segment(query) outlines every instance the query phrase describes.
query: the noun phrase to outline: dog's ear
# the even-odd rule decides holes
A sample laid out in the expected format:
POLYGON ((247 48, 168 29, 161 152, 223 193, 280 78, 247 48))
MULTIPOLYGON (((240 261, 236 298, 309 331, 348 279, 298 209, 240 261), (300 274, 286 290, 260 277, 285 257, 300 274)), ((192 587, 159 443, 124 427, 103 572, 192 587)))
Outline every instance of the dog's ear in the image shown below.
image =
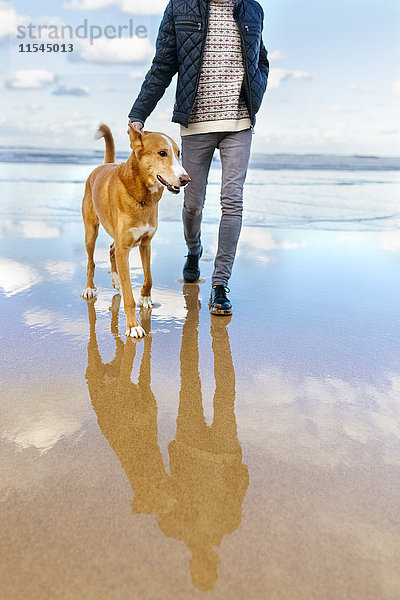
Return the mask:
POLYGON ((142 132, 133 127, 132 123, 129 120, 128 127, 128 131, 130 142, 130 146, 133 151, 137 151, 142 148, 143 144, 143 140, 142 139, 143 135, 142 132))

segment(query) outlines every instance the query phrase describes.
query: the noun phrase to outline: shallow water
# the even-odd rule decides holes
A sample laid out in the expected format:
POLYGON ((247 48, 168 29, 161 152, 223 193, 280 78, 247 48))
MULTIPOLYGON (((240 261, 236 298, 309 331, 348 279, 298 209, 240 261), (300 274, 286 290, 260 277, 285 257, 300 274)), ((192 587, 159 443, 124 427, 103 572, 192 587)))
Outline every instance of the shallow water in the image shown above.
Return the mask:
MULTIPOLYGON (((265 170, 251 167, 248 173, 244 205, 244 221, 249 226, 292 229, 345 231, 390 231, 400 228, 399 190, 400 180, 400 171, 345 170, 341 171, 323 170, 265 170)), ((84 183, 88 175, 94 168, 93 164, 39 164, 0 163, 0 183, 2 187, 2 213, 7 222, 12 219, 26 217, 39 220, 51 220, 54 216, 58 222, 81 220, 81 202, 84 183)), ((210 172, 208 192, 204 215, 204 224, 218 224, 219 217, 220 170, 215 166, 210 172)), ((182 197, 169 195, 160 205, 160 220, 180 223, 182 197)))
MULTIPOLYGON (((81 183, 58 183, 72 175, 71 167, 52 171, 55 183, 48 183, 41 165, 22 173, 36 182, 11 183, 3 210, 0 246, 0 309, 3 316, 1 354, 0 451, 4 466, 0 485, 2 538, 5 549, 1 563, 2 596, 8 600, 55 598, 141 599, 241 598, 397 600, 399 588, 400 530, 400 231, 353 232, 244 227, 230 288, 235 311, 232 320, 210 317, 207 304, 218 227, 211 222, 205 225, 201 285, 183 285, 179 282, 185 249, 178 217, 161 221, 153 248, 154 310, 141 312, 142 323, 149 334, 143 341, 126 340, 122 304, 110 284, 107 235, 100 234, 95 257, 98 300, 88 304, 79 297, 85 282, 85 254, 78 206, 81 183)), ((131 274, 136 296, 142 277, 137 250, 132 251, 131 274)), ((166 216, 180 200, 166 194, 159 211, 166 216)), ((79 167, 73 176, 80 182, 85 167, 79 167)))

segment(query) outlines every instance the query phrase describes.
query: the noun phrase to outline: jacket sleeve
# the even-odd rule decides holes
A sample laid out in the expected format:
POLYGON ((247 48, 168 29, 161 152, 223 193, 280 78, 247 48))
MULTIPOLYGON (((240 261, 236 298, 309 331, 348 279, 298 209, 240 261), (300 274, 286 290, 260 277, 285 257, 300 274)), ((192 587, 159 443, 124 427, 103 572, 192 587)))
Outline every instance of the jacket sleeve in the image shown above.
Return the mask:
POLYGON ((138 96, 129 114, 130 121, 138 121, 144 123, 164 94, 172 79, 178 70, 178 63, 175 30, 173 19, 173 9, 172 4, 173 0, 170 0, 165 11, 159 30, 156 45, 156 52, 151 67, 146 76, 138 96))
POLYGON ((261 72, 264 76, 267 82, 268 78, 269 70, 269 66, 268 53, 264 45, 263 41, 261 41, 261 45, 258 65, 261 72))
MULTIPOLYGON (((258 67, 265 79, 265 85, 267 85, 269 70, 269 66, 268 53, 265 47, 262 38, 261 40, 261 44, 259 58, 258 67)), ((260 6, 262 15, 262 32, 264 28, 264 10, 260 6)))

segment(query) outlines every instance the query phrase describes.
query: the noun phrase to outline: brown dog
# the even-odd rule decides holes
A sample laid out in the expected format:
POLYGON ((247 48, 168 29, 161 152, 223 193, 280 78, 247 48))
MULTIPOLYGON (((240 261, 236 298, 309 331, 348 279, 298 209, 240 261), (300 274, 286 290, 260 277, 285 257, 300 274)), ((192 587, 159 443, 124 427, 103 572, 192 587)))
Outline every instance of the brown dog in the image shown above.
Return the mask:
POLYGON ((111 277, 114 288, 122 290, 127 326, 126 335, 138 338, 145 336, 145 330, 140 326, 136 315, 129 270, 129 254, 132 247, 139 246, 144 275, 144 281, 138 305, 148 309, 152 307, 151 295, 152 281, 150 266, 151 240, 157 230, 158 222, 158 203, 165 187, 171 192, 176 194, 191 180, 179 162, 179 149, 175 142, 166 135, 150 132, 139 132, 129 123, 128 130, 132 152, 126 163, 116 164, 114 141, 110 130, 104 123, 99 127, 98 138, 104 137, 106 146, 105 164, 96 168, 87 179, 82 208, 85 231, 85 243, 88 256, 87 281, 81 297, 88 299, 94 298, 96 289, 93 281, 95 266, 93 257, 100 222, 114 241, 110 247, 111 277))

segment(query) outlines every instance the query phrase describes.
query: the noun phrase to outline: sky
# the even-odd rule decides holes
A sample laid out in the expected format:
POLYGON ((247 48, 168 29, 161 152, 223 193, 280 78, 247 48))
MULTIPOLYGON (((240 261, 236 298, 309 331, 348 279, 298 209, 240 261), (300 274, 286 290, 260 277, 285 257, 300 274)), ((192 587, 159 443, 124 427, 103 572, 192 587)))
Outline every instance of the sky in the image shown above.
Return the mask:
MULTIPOLYGON (((269 53, 271 69, 268 89, 258 117, 253 144, 253 151, 272 153, 321 153, 400 156, 400 1, 393 0, 260 0, 265 13, 264 42, 269 53)), ((157 31, 167 0, 46 0, 33 3, 27 0, 0 1, 0 90, 0 145, 54 147, 80 149, 101 148, 93 136, 99 123, 104 121, 112 128, 119 150, 128 150, 127 117, 153 56, 157 31), (50 43, 73 44, 73 52, 32 53, 20 52, 19 43, 50 43), (104 27, 128 26, 132 28, 133 37, 125 28, 120 39, 109 39, 104 34, 104 27), (75 28, 81 26, 80 34, 84 33, 84 20, 100 37, 92 41, 75 37, 75 28), (65 29, 64 39, 54 39, 64 24, 73 27, 74 40, 69 39, 69 30, 65 29), (38 40, 38 25, 52 27, 52 35, 42 27, 42 40, 38 40), (28 24, 33 24, 34 39, 29 38, 28 24)), ((146 123, 146 129, 166 132, 179 141, 179 126, 171 123, 175 86, 175 79, 146 123)))

